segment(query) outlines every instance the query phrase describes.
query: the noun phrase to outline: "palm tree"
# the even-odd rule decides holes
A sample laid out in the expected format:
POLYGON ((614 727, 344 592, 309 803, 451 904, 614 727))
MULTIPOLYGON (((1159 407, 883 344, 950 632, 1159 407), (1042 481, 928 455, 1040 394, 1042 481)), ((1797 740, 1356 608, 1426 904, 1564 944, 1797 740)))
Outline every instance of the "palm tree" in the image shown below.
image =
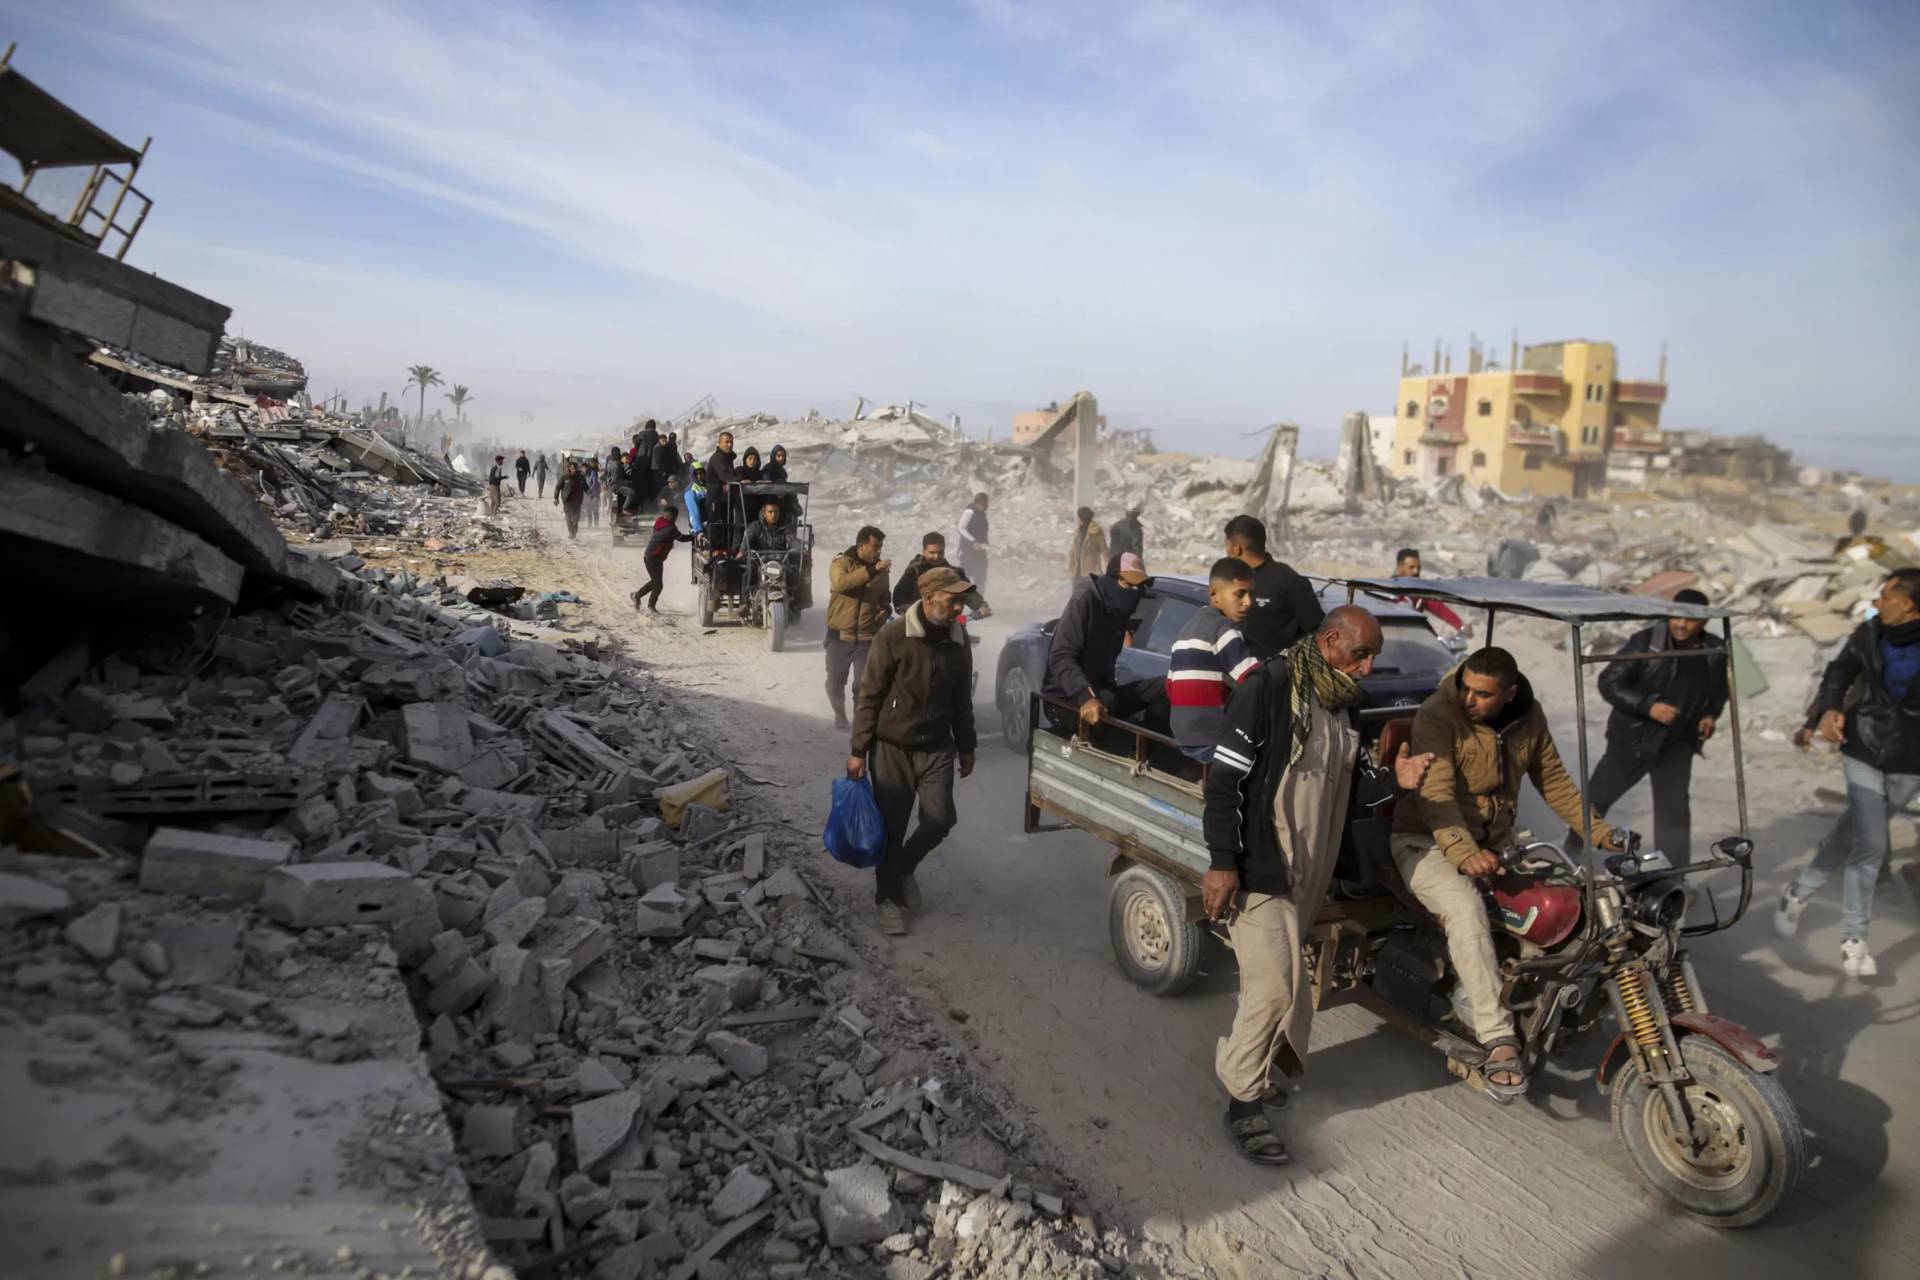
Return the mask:
POLYGON ((469 387, 461 384, 454 384, 452 392, 445 397, 452 403, 456 411, 456 423, 463 423, 463 406, 473 398, 469 387))
POLYGON ((409 381, 419 387, 420 403, 419 423, 423 431, 425 426, 424 401, 426 389, 430 386, 444 385, 439 373, 429 365, 409 366, 409 381))

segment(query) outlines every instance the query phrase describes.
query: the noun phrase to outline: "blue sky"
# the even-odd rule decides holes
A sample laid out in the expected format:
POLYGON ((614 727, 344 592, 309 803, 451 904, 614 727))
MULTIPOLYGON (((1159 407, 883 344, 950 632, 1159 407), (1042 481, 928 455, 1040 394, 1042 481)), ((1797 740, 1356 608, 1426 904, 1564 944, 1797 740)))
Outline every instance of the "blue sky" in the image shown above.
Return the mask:
POLYGON ((947 4, 444 4, 378 0, 309 4, 5 2, 18 66, 120 136, 156 138, 142 183, 157 205, 131 260, 234 306, 233 328, 303 356, 317 387, 370 399, 422 360, 475 387, 474 414, 500 430, 606 429, 714 394, 724 409, 847 410, 853 392, 959 412, 970 428, 1087 387, 1117 425, 1155 425, 1167 444, 1244 453, 1243 432, 1279 418, 1302 422, 1324 447, 1343 411, 1389 407, 1403 339, 1421 354, 1443 335, 1462 362, 1467 339, 1613 338, 1629 374, 1651 375, 1662 340, 1671 347, 1669 426, 1766 431, 1810 457, 1920 479, 1907 373, 1920 339, 1920 8, 1909 4, 1315 5, 985 0, 947 4))

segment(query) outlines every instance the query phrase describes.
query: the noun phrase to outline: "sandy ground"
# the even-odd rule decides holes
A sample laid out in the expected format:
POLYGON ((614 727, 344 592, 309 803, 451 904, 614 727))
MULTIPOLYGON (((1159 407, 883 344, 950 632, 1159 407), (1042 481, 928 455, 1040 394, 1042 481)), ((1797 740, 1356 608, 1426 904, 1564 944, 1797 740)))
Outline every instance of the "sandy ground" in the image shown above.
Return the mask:
MULTIPOLYGON (((1204 981, 1183 997, 1144 996, 1120 976, 1107 939, 1106 846, 1080 833, 1021 834, 1022 761, 997 740, 991 690, 995 657, 1002 638, 1057 602, 996 599, 997 617, 979 626, 981 767, 959 787, 962 825, 921 872, 929 906, 906 939, 887 944, 905 981, 964 1020, 983 1058, 1099 1199, 1208 1274, 1238 1276, 1638 1275, 1648 1269, 1748 1277, 1920 1275, 1920 1145, 1895 1142, 1920 1102, 1916 911, 1909 878, 1882 885, 1874 934, 1880 977, 1850 981, 1838 971, 1837 885, 1809 911, 1799 941, 1778 941, 1765 920, 1774 894, 1839 811, 1814 792, 1839 788, 1836 763, 1750 742, 1749 782, 1761 870, 1753 916, 1694 949, 1714 1010, 1746 1023, 1780 1052, 1783 1080, 1809 1131, 1813 1161, 1796 1199, 1761 1227, 1722 1233, 1666 1214, 1641 1191, 1612 1135, 1606 1102, 1591 1084, 1597 1039, 1513 1107, 1501 1109, 1447 1076, 1441 1058, 1355 1008, 1331 1010, 1317 1019, 1308 1076, 1285 1121, 1296 1161, 1282 1172, 1247 1166, 1225 1146, 1210 1065, 1215 1040, 1231 1019, 1235 978, 1229 954, 1211 954, 1204 981)), ((820 609, 808 612, 781 655, 767 653, 762 632, 697 627, 685 548, 675 549, 662 616, 635 615, 625 596, 642 578, 639 546, 612 547, 604 526, 569 544, 553 507, 534 506, 547 546, 464 558, 465 572, 509 574, 536 591, 567 587, 593 603, 569 615, 590 629, 621 638, 672 685, 708 695, 691 703, 749 774, 780 784, 791 819, 816 830, 846 751, 824 699, 820 609)), ((1732 788, 1722 747, 1696 773, 1695 836, 1733 830, 1732 788)), ((1549 645, 1504 639, 1522 649, 1571 753, 1570 687, 1549 645)), ((866 876, 829 863, 831 881, 854 902, 869 901, 866 876)), ((1615 816, 1647 823, 1644 788, 1615 816)), ((824 602, 825 554, 840 545, 823 534, 816 597, 824 602)), ((1895 862, 1910 876, 1915 852, 1896 841, 1895 862)))

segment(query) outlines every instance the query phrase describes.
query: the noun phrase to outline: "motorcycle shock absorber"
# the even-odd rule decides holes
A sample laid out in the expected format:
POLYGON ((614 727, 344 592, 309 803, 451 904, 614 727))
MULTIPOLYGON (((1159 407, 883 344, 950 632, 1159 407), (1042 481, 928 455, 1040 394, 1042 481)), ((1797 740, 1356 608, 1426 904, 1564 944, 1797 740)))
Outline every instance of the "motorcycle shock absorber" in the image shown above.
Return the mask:
POLYGON ((1693 1012, 1698 1008, 1684 955, 1674 958, 1660 975, 1660 989, 1670 1014, 1693 1012))
POLYGON ((1623 1028, 1635 1041, 1649 1058, 1663 1051, 1658 1021, 1651 1004, 1646 987, 1647 973, 1635 964, 1617 971, 1613 979, 1623 1014, 1623 1028))

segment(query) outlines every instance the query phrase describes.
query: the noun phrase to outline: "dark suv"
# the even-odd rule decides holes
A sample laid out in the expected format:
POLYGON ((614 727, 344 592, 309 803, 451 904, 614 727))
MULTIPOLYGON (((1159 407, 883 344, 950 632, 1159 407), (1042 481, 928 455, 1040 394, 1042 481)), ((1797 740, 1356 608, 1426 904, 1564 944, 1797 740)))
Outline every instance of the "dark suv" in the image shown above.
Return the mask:
MULTIPOLYGON (((1441 639, 1424 613, 1376 597, 1362 596, 1357 599, 1377 616, 1384 634, 1384 646, 1371 674, 1361 682, 1365 697, 1364 707, 1419 706, 1460 658, 1459 643, 1441 639)), ((1116 673, 1120 681, 1166 677, 1172 646, 1186 625, 1208 602, 1207 583, 1192 578, 1162 575, 1151 579, 1133 616, 1133 644, 1121 652, 1116 673)), ((1026 752, 1030 730, 1030 695, 1042 687, 1049 647, 1056 619, 1024 628, 1007 638, 998 662, 994 692, 1007 744, 1019 753, 1026 752)), ((1348 601, 1345 587, 1323 587, 1320 602, 1329 610, 1348 601)))

